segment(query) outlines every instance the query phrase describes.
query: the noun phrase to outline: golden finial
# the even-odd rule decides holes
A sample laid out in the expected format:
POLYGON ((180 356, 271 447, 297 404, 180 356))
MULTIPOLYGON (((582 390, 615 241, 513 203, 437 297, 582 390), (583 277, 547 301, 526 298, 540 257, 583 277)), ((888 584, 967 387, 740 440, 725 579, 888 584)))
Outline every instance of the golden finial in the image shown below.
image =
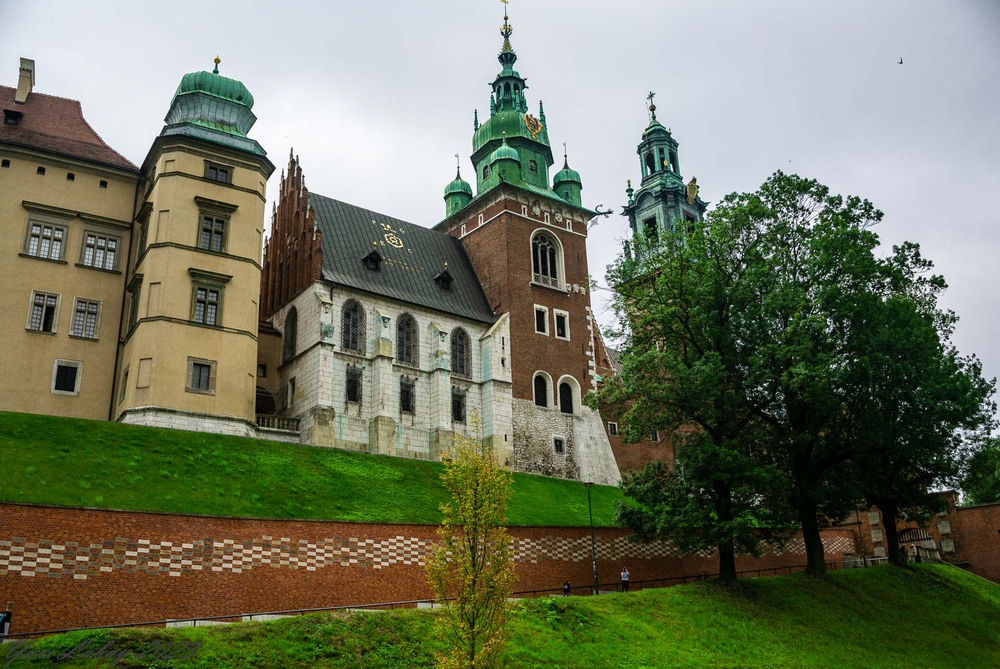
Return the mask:
POLYGON ((214 74, 219 74, 219 70, 218 67, 221 62, 221 58, 217 55, 214 59, 215 67, 213 71, 214 74))

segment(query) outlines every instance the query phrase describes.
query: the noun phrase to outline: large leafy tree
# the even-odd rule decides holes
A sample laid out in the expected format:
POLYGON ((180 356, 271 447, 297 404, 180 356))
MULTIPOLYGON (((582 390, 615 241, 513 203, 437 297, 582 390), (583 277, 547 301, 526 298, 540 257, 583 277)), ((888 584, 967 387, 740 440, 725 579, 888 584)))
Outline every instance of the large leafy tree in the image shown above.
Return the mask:
POLYGON ((1000 438, 994 437, 981 444, 970 457, 962 484, 962 489, 968 502, 972 504, 983 504, 1000 502, 1000 438))
POLYGON ((627 440, 635 440, 657 429, 674 432, 675 456, 672 470, 659 463, 624 477, 622 490, 634 501, 619 508, 619 520, 636 531, 640 539, 667 538, 690 553, 707 548, 718 551, 720 580, 736 580, 735 555, 760 552, 760 542, 789 527, 774 511, 785 507, 775 502, 777 469, 764 459, 752 456, 763 448, 760 421, 748 399, 746 368, 760 343, 740 326, 742 314, 757 298, 757 287, 751 283, 749 270, 759 261, 761 227, 737 221, 732 225, 709 226, 680 231, 667 240, 638 241, 634 257, 628 253, 609 272, 617 288, 616 308, 629 327, 618 335, 624 338, 623 373, 611 379, 602 390, 600 402, 619 406, 627 440))
MULTIPOLYGON (((511 475, 498 464, 496 455, 487 443, 471 436, 455 435, 452 451, 444 461, 443 484, 451 496, 449 501, 441 505, 442 521, 438 531, 439 540, 426 561, 426 571, 437 598, 444 605, 437 629, 447 643, 448 650, 438 658, 440 667, 451 669, 486 669, 499 666, 499 655, 505 644, 505 624, 511 587, 515 579, 509 535, 506 530, 506 512, 511 492, 511 475)), ((470 422, 473 434, 478 433, 478 416, 474 415, 470 422)))

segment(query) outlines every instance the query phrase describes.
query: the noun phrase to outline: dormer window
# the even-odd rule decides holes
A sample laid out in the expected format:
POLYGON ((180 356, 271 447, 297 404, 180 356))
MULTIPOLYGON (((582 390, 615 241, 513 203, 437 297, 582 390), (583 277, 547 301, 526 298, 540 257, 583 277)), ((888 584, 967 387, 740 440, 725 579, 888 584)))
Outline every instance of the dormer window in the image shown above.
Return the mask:
POLYGON ((379 272, 383 259, 377 250, 373 250, 362 259, 367 269, 374 271, 379 272))
POLYGON ((450 286, 454 279, 453 278, 447 268, 446 268, 434 277, 434 281, 439 288, 443 290, 450 290, 450 286))
POLYGON ((538 172, 538 166, 536 161, 534 160, 530 160, 529 163, 529 172, 532 174, 537 174, 538 172))
POLYGON ((482 178, 485 180, 489 178, 489 165, 484 165, 482 171, 482 178))
POLYGON ((17 125, 20 121, 23 116, 23 112, 15 110, 9 109, 4 109, 4 123, 7 125, 17 125))

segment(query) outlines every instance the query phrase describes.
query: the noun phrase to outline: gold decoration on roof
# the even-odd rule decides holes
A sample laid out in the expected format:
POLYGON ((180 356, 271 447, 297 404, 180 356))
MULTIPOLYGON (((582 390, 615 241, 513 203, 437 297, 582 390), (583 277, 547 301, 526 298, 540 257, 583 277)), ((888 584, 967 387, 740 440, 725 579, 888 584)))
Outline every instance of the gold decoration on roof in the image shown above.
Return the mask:
POLYGON ((693 204, 697 198, 699 192, 699 188, 696 177, 692 177, 691 181, 687 185, 686 190, 687 200, 688 204, 693 204))

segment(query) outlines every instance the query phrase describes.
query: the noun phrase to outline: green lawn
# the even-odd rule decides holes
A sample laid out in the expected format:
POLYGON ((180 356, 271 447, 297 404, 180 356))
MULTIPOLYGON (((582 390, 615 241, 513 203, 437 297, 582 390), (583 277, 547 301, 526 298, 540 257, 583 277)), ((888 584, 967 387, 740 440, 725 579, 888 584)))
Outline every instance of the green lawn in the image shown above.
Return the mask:
MULTIPOLYGON (((0 501, 246 517, 320 519, 380 522, 439 523, 438 505, 446 498, 439 480, 441 464, 201 433, 138 427, 105 422, 0 412, 0 447, 5 469, 0 481, 0 501)), ((589 524, 586 491, 582 483, 519 474, 514 476, 514 492, 508 518, 512 525, 580 526, 589 524)), ((614 487, 595 486, 592 491, 595 525, 614 526, 614 507, 621 494, 614 487)))
MULTIPOLYGON (((834 573, 822 581, 801 575, 746 580, 731 590, 709 582, 666 589, 592 597, 548 598, 519 602, 508 625, 510 643, 502 666, 514 668, 556 667, 569 669, 703 667, 850 667, 904 667, 963 668, 1000 666, 1000 587, 945 565, 914 565, 907 568, 885 567, 834 573)), ((118 666, 177 668, 366 668, 404 669, 433 666, 433 652, 440 647, 431 634, 433 613, 411 611, 309 615, 274 622, 179 630, 105 630, 52 637, 38 642, 34 649, 50 657, 88 642, 93 649, 112 641, 111 651, 152 649, 152 643, 201 643, 195 658, 154 664, 127 660, 118 666)), ((46 659, 38 662, 13 661, 11 667, 71 667, 79 669, 108 666, 97 662, 46 659)), ((0 667, 24 649, 8 643, 0 649, 0 667)))

